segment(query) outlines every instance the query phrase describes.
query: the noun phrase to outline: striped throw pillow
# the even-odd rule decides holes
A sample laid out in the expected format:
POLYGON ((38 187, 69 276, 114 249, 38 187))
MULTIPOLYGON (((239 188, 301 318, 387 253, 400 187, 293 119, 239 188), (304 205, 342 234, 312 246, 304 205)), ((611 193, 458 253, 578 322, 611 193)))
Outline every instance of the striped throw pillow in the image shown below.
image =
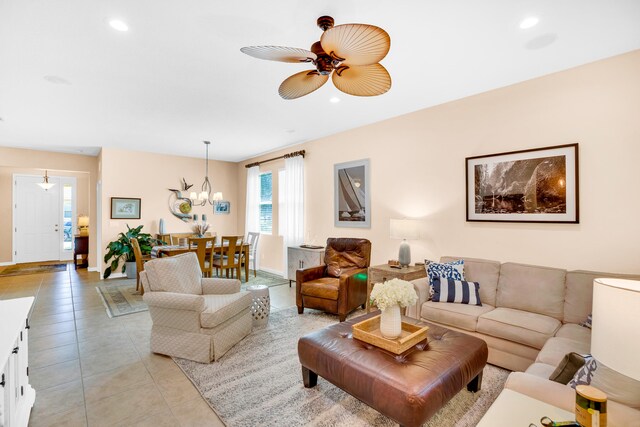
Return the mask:
POLYGON ((432 285, 434 292, 432 301, 437 302, 442 302, 457 303, 482 306, 479 294, 479 283, 442 278, 436 278, 432 281, 432 285))

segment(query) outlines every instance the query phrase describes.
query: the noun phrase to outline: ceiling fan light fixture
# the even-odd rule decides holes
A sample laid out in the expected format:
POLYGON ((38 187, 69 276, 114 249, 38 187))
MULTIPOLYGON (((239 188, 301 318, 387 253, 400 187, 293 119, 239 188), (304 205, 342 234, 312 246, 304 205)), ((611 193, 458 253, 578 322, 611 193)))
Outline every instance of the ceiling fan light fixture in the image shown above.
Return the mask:
POLYGON ((109 25, 115 30, 121 32, 126 32, 130 29, 129 28, 127 24, 121 20, 117 19, 113 19, 109 21, 109 25))
POLYGON ((540 19, 534 16, 529 16, 522 20, 519 26, 522 29, 528 29, 533 27, 537 25, 540 19))
POLYGON ((341 101, 340 98, 334 96, 329 99, 330 102, 334 104, 339 103, 341 101))

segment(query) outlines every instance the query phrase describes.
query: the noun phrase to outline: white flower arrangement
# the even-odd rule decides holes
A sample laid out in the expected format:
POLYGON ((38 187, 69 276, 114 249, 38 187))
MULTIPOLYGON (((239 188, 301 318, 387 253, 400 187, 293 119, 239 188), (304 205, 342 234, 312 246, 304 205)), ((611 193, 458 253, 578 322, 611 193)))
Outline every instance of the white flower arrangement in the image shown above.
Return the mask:
POLYGON ((412 283, 399 279, 393 279, 385 282, 374 284, 374 286, 370 296, 371 303, 376 305, 379 309, 383 310, 396 304, 405 307, 415 304, 418 298, 412 283))

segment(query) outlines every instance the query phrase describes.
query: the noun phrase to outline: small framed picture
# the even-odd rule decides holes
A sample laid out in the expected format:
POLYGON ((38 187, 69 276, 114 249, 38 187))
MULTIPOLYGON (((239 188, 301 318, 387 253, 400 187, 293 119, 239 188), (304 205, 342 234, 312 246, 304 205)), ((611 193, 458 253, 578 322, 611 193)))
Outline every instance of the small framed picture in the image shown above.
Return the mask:
POLYGON ((371 220, 371 215, 369 171, 369 159, 361 160, 337 164, 334 165, 334 222, 336 227, 347 227, 370 228, 371 220))
POLYGON ((223 214, 230 214, 230 202, 228 201, 218 201, 214 206, 214 214, 218 215, 223 214))
POLYGON ((111 219, 141 219, 141 198, 123 198, 111 197, 111 219))
POLYGON ((515 222, 568 223, 579 223, 578 144, 565 145, 470 157, 466 159, 466 189, 467 221, 515 222))

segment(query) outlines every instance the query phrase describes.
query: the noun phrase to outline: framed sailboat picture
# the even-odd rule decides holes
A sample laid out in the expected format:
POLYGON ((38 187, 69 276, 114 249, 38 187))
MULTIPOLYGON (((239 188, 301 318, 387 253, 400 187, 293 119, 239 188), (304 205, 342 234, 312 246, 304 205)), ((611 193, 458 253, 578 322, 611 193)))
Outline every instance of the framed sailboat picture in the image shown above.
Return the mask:
POLYGON ((334 165, 334 183, 335 187, 334 198, 334 221, 336 227, 370 228, 371 224, 370 184, 369 175, 369 159, 363 159, 334 165))

